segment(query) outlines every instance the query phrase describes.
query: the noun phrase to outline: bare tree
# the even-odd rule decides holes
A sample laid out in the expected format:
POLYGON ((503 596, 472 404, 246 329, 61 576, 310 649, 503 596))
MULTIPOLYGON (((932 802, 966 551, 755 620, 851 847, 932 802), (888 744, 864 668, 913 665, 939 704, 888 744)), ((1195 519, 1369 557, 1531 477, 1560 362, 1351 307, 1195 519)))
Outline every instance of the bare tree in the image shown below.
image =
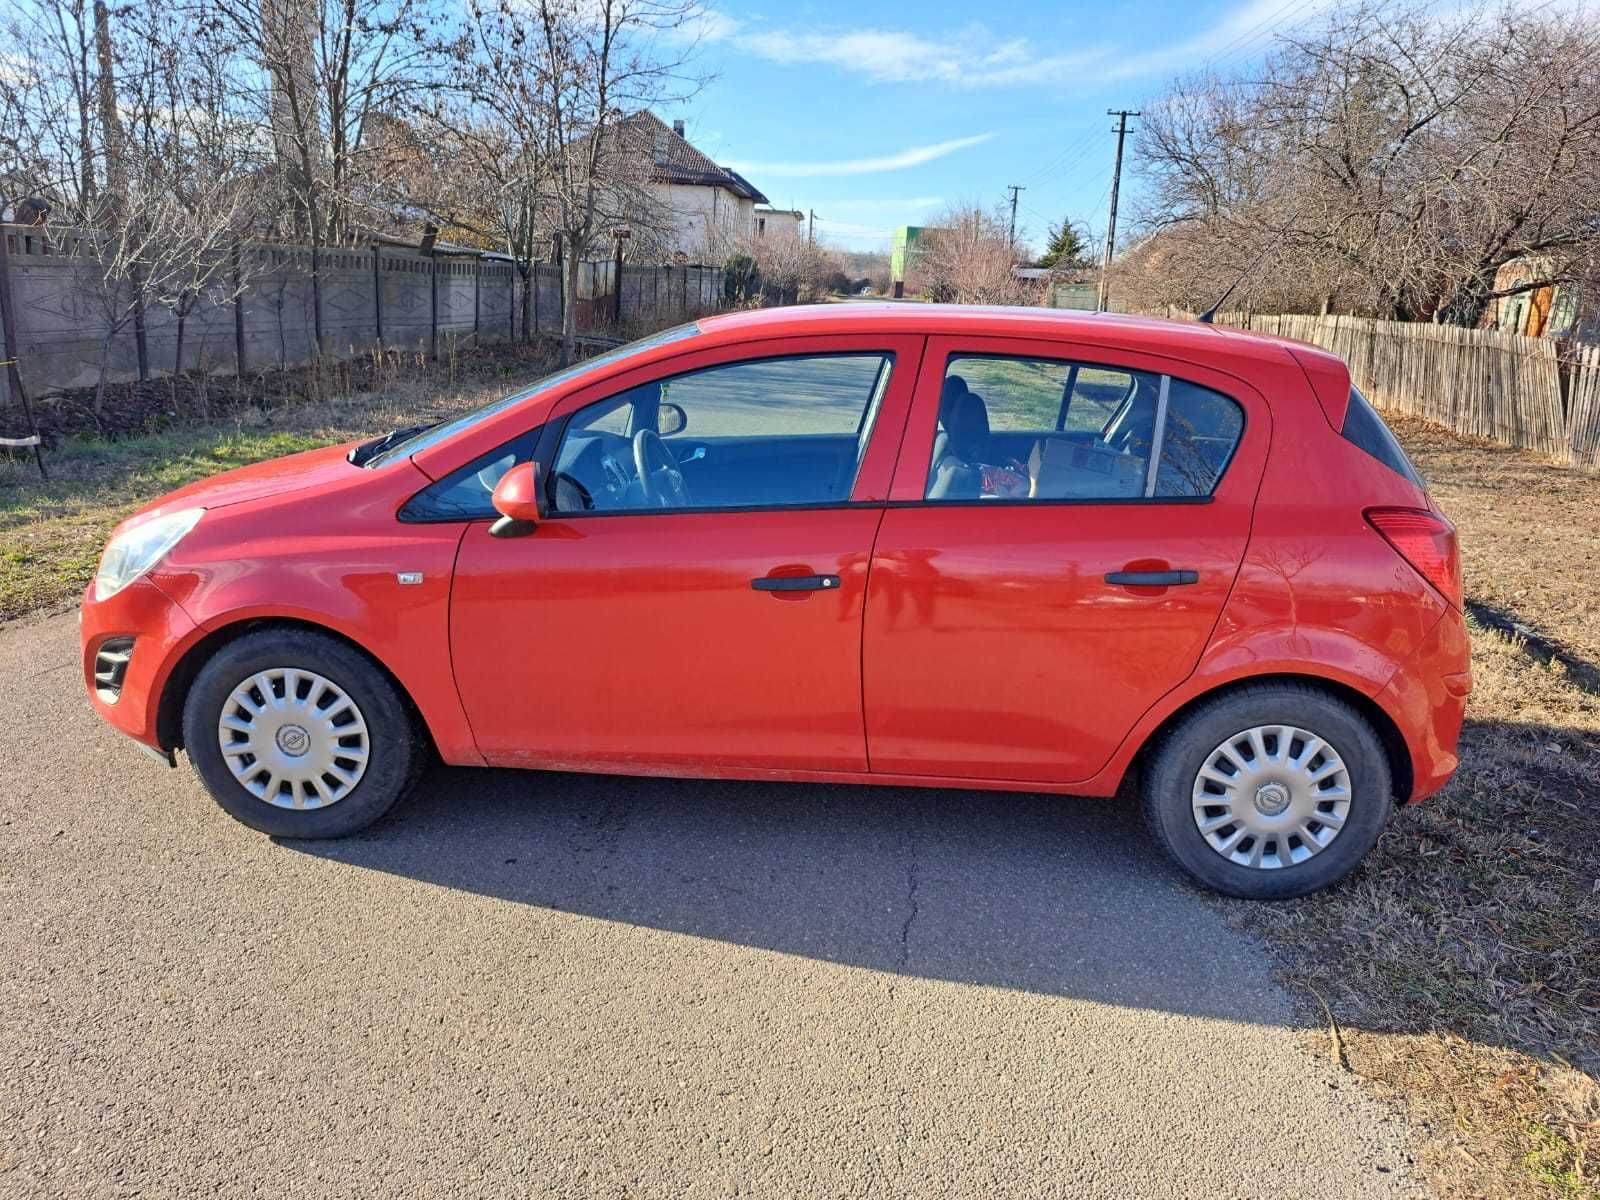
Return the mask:
POLYGON ((77 272, 79 288, 96 299, 100 312, 99 372, 94 405, 96 421, 104 419, 104 398, 112 347, 138 316, 147 300, 177 309, 180 297, 191 297, 189 312, 201 296, 222 304, 232 300, 237 291, 231 271, 231 252, 236 234, 238 190, 225 182, 192 192, 183 201, 153 173, 140 172, 134 162, 127 187, 113 213, 75 244, 82 262, 77 272))
POLYGON ((363 132, 388 114, 405 111, 437 79, 437 61, 423 27, 421 0, 205 0, 197 7, 203 24, 231 41, 238 90, 251 101, 258 137, 274 146, 275 186, 280 203, 271 233, 305 238, 311 245, 312 310, 317 352, 323 344, 321 257, 324 247, 352 243, 367 226, 389 223, 385 182, 395 166, 384 158, 388 144, 363 132))
POLYGON ((434 90, 402 136, 411 139, 410 164, 397 181, 408 203, 431 217, 451 239, 504 251, 513 262, 522 285, 522 337, 531 337, 537 265, 549 247, 550 232, 542 218, 549 116, 548 85, 541 56, 533 52, 540 30, 531 8, 514 0, 469 0, 460 23, 436 40, 447 86, 434 90))
POLYGON ((0 21, 0 175, 12 202, 30 195, 48 200, 58 220, 70 223, 86 219, 99 200, 99 137, 95 85, 94 21, 87 0, 67 0, 61 3, 11 6, 0 21))
POLYGON ((176 331, 171 368, 174 375, 182 373, 189 323, 195 315, 233 303, 255 275, 259 259, 235 253, 236 243, 269 218, 272 196, 251 185, 268 162, 246 109, 239 104, 227 53, 216 28, 197 23, 184 11, 153 6, 125 13, 118 41, 121 67, 119 151, 124 188, 130 167, 137 171, 141 193, 161 198, 143 203, 151 215, 170 224, 157 231, 170 242, 148 303, 171 311, 176 331))
POLYGON ((1338 307, 1390 317, 1476 323, 1487 303, 1506 292, 1494 284, 1502 265, 1527 258, 1541 267, 1510 287, 1521 291, 1572 277, 1593 262, 1600 237, 1592 200, 1600 183, 1600 33, 1592 23, 1541 10, 1443 18, 1435 8, 1407 1, 1341 7, 1311 32, 1283 39, 1259 74, 1228 79, 1202 75, 1177 82, 1147 112, 1134 157, 1148 199, 1141 216, 1147 240, 1124 267, 1146 267, 1145 298, 1199 308, 1209 304, 1230 281, 1248 272, 1239 300, 1300 309, 1338 307))
POLYGON ((731 263, 736 257, 747 258, 754 265, 762 302, 769 305, 793 304, 825 295, 829 279, 843 272, 843 264, 838 252, 822 244, 814 243, 796 229, 773 226, 761 235, 747 234, 731 241, 721 258, 731 263))
POLYGON ((539 0, 537 57, 546 99, 544 213, 561 246, 563 268, 562 359, 570 362, 575 350, 579 263, 618 226, 648 226, 663 223, 662 203, 650 185, 657 150, 649 122, 629 119, 652 104, 682 99, 698 85, 686 72, 693 43, 678 39, 699 12, 696 0, 539 0))
POLYGON ((997 210, 988 212, 975 203, 949 207, 924 234, 918 252, 916 269, 924 294, 935 301, 980 304, 1022 305, 1038 303, 1038 286, 1015 275, 1016 260, 1006 218, 997 210))

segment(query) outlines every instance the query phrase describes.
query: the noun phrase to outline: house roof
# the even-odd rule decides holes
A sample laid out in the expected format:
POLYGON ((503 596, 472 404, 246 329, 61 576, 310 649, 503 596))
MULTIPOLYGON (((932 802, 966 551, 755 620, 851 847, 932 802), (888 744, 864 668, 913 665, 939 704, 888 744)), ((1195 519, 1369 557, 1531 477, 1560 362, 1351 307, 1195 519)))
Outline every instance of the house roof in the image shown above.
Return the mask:
POLYGON ((736 172, 718 165, 651 112, 643 111, 626 119, 623 124, 631 127, 651 149, 653 156, 652 181, 657 182, 724 188, 743 198, 762 204, 768 203, 767 197, 736 172))

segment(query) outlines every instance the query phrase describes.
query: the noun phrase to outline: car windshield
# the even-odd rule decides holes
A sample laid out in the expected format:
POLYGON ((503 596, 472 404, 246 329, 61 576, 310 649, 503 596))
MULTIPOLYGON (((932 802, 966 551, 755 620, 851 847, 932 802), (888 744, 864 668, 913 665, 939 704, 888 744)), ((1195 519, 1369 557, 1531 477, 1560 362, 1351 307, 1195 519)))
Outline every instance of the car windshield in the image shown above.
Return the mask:
POLYGON ((699 334, 701 330, 697 323, 691 322, 631 342, 542 378, 531 387, 511 394, 450 422, 401 432, 402 436, 391 442, 392 434, 381 440, 385 443, 361 464, 369 468, 377 468, 427 449, 534 396, 563 385, 589 372, 608 366, 633 355, 699 334))

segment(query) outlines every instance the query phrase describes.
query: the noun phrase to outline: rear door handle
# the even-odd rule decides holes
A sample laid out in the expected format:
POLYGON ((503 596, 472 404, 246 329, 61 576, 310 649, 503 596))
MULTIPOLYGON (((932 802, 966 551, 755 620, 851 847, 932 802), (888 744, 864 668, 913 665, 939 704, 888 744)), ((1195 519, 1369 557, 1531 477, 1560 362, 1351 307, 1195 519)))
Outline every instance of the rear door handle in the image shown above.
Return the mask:
POLYGON ((1171 570, 1169 571, 1120 571, 1107 573, 1104 577, 1106 583, 1118 586, 1163 587, 1196 584, 1198 580, 1198 573, 1193 570, 1171 570))
POLYGON ((836 589, 840 587, 840 577, 836 575, 803 575, 799 576, 771 576, 751 579, 752 588, 759 591, 786 592, 836 589))

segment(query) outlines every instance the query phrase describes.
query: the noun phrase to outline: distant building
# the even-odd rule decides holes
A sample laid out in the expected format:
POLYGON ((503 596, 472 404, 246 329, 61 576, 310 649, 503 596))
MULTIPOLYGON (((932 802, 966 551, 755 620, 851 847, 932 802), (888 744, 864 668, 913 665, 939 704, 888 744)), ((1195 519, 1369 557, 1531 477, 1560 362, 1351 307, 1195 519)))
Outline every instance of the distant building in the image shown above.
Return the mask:
POLYGON ((674 121, 670 128, 651 112, 645 111, 630 117, 623 123, 652 156, 649 180, 657 201, 669 214, 669 228, 662 231, 665 253, 681 261, 719 264, 732 244, 755 233, 755 207, 768 205, 768 198, 735 171, 720 166, 686 140, 683 120, 674 121))
POLYGON ((755 226, 754 233, 758 238, 770 235, 783 234, 804 234, 806 223, 806 212, 799 210, 782 210, 774 208, 757 206, 753 212, 755 226))
MULTIPOLYGON (((1529 336, 1544 336, 1556 338, 1588 338, 1600 333, 1600 315, 1593 304, 1583 305, 1584 289, 1572 282, 1536 286, 1491 300, 1480 323, 1486 328, 1529 336)), ((1496 273, 1493 286, 1496 291, 1507 291, 1525 284, 1532 284, 1547 276, 1551 264, 1538 258, 1520 257, 1503 264, 1496 273)))
POLYGON ((908 293, 915 294, 921 289, 918 268, 925 249, 924 242, 928 235, 936 231, 931 227, 902 226, 894 231, 891 252, 891 291, 893 296, 901 297, 908 293))

